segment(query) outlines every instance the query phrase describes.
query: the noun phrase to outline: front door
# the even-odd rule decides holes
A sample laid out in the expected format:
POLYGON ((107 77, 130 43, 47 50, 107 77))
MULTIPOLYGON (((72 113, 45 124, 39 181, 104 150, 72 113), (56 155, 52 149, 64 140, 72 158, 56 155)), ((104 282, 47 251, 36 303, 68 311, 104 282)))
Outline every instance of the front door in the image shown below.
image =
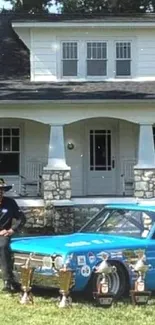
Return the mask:
POLYGON ((112 195, 116 194, 116 152, 115 154, 116 146, 116 139, 115 128, 110 127, 103 125, 99 127, 88 128, 87 132, 88 154, 88 162, 87 167, 88 165, 87 184, 87 195, 112 195))

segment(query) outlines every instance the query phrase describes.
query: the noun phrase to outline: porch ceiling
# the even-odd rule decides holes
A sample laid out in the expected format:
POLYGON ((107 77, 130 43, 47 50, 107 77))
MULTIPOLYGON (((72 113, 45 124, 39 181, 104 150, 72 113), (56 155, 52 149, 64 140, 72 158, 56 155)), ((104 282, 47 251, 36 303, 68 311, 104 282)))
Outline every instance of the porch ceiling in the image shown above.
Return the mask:
POLYGON ((155 81, 149 82, 134 82, 130 81, 126 82, 79 82, 57 83, 35 83, 28 81, 14 80, 16 81, 0 80, 0 101, 6 101, 35 100, 91 100, 117 100, 144 100, 155 99, 155 81))

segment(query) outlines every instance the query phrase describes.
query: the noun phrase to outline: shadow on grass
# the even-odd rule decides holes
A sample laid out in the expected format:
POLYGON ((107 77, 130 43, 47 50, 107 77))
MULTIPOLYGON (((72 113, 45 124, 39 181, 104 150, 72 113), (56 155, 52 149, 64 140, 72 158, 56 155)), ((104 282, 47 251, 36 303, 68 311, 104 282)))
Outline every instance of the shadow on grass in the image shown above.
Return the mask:
MULTIPOLYGON (((34 296, 38 297, 42 297, 43 299, 48 300, 50 299, 54 301, 58 299, 60 296, 59 290, 57 289, 48 289, 36 287, 33 287, 32 293, 33 291, 34 296)), ((93 305, 95 302, 92 296, 88 296, 87 292, 72 292, 71 295, 72 298, 74 303, 86 304, 93 305)), ((114 301, 114 303, 116 306, 121 303, 122 304, 127 305, 131 304, 131 300, 129 296, 126 296, 116 301, 114 301)), ((152 292, 152 295, 149 304, 155 304, 155 292, 152 292)))

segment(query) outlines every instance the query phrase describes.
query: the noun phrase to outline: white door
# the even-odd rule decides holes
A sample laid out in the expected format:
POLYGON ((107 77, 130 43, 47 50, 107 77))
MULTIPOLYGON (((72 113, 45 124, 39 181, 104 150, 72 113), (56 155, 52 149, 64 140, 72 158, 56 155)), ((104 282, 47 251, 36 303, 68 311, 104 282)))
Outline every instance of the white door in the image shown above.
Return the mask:
POLYGON ((86 186, 87 190, 87 195, 100 195, 98 196, 107 195, 112 195, 116 194, 116 152, 115 154, 116 146, 116 132, 115 127, 110 126, 101 124, 99 127, 99 125, 87 128, 87 144, 88 149, 87 156, 88 154, 87 166, 88 166, 86 186))

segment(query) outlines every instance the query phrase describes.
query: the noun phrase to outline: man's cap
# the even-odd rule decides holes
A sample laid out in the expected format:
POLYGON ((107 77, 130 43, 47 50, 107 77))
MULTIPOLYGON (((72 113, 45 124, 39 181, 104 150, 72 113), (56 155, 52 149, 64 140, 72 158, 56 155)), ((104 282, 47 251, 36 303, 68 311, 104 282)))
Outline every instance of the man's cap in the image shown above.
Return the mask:
POLYGON ((3 178, 0 178, 0 189, 4 190, 4 192, 6 192, 12 189, 12 185, 7 185, 3 178))

